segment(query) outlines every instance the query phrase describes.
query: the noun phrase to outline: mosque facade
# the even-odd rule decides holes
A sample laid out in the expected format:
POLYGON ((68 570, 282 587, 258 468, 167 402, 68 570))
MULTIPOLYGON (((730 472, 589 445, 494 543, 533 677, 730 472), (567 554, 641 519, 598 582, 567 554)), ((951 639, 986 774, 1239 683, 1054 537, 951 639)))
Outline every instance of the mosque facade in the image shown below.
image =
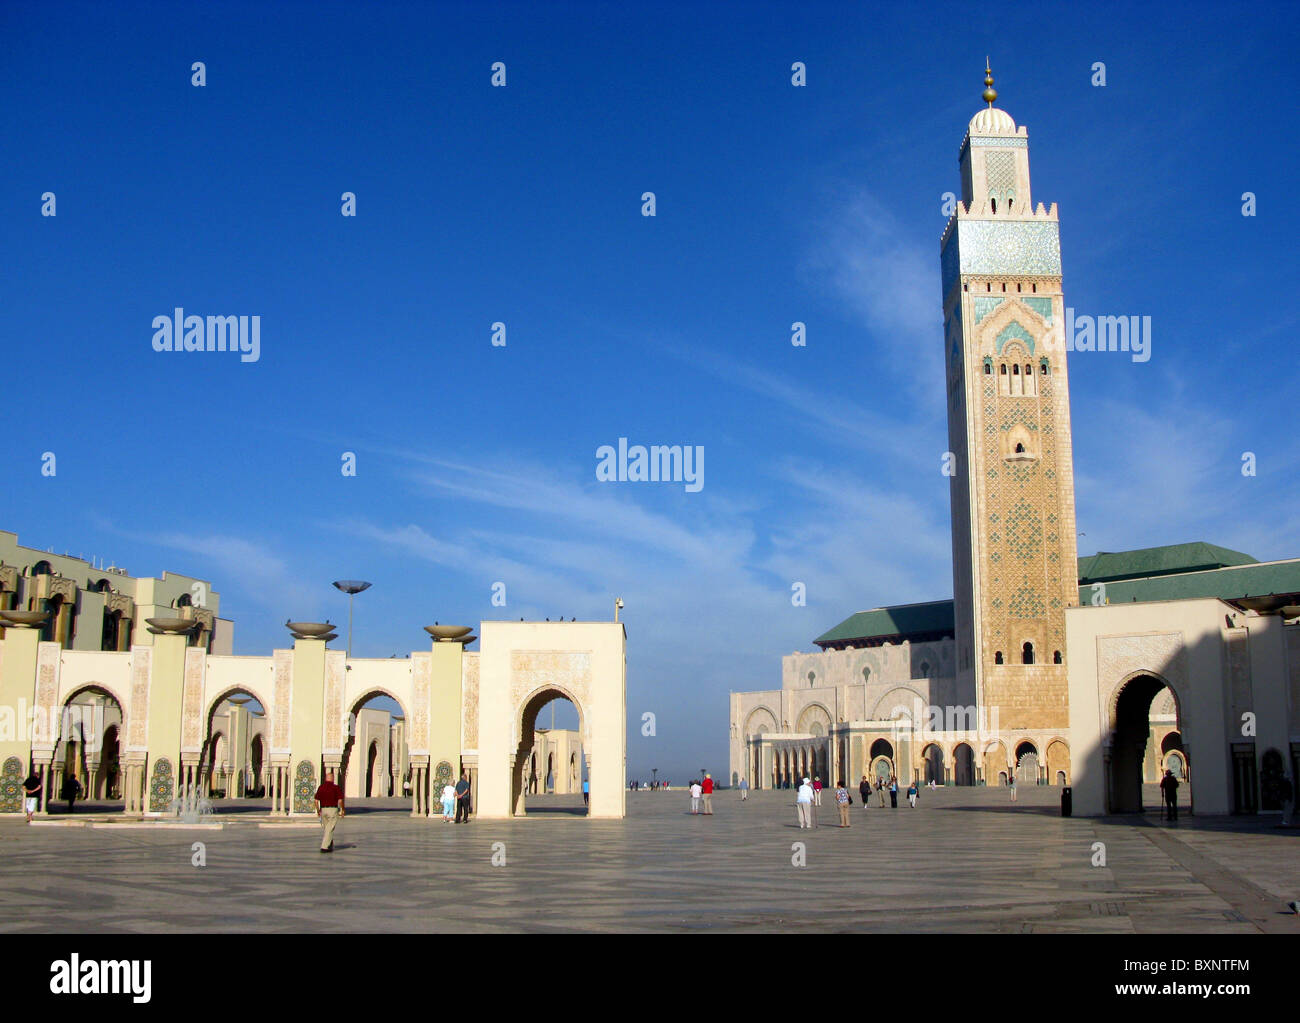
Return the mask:
POLYGON ((1283 792, 1300 772, 1300 560, 1268 562, 1204 542, 1078 557, 1062 260, 1057 206, 1033 202, 1027 129, 998 107, 991 73, 986 71, 985 107, 972 118, 958 152, 962 194, 940 242, 948 426, 954 599, 859 611, 813 640, 819 651, 784 656, 780 689, 730 694, 730 780, 761 788, 784 787, 807 775, 853 783, 865 776, 950 785, 1070 785, 1076 813, 1141 811, 1143 788, 1170 770, 1189 784, 1196 813, 1282 812, 1283 792))

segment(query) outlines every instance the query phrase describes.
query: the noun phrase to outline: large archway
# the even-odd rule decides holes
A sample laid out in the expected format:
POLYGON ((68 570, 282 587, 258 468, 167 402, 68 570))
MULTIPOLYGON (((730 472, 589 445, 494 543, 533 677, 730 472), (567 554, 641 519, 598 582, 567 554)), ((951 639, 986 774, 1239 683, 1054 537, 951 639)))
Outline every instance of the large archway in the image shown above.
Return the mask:
POLYGON ((960 786, 973 786, 975 782, 974 753, 972 747, 967 743, 958 743, 954 750, 954 784, 960 786))
POLYGON ((1036 786, 1039 780, 1040 762, 1038 750, 1032 741, 1025 740, 1017 744, 1015 752, 1015 774, 1017 784, 1023 786, 1036 786))
POLYGON ((249 798, 262 796, 265 791, 267 717, 263 701, 250 689, 235 687, 222 692, 210 703, 204 725, 203 740, 197 764, 183 762, 183 774, 179 785, 184 792, 194 790, 206 798, 249 798))
POLYGON ((121 799, 120 756, 119 738, 123 733, 124 716, 121 704, 113 692, 101 685, 88 685, 76 690, 65 700, 61 710, 57 745, 53 759, 54 774, 50 790, 46 795, 47 806, 62 798, 68 778, 75 778, 80 788, 79 800, 114 801, 121 799))
MULTIPOLYGON (((409 760, 405 732, 406 708, 396 696, 384 689, 371 688, 356 698, 348 710, 347 733, 340 759, 336 781, 343 790, 345 799, 378 799, 409 796, 409 760)), ((455 780, 437 778, 438 789, 444 781, 455 780)), ((436 802, 437 792, 431 797, 436 802)))
POLYGON ((519 725, 519 743, 512 775, 512 808, 515 816, 528 816, 530 797, 569 797, 561 799, 532 798, 533 812, 554 812, 585 816, 588 808, 585 787, 589 785, 582 739, 584 732, 583 710, 569 693, 557 687, 548 687, 533 694, 522 707, 519 725))
POLYGON ((888 782, 890 778, 897 774, 894 758, 894 748, 888 740, 879 737, 872 743, 869 754, 870 760, 869 778, 873 781, 879 779, 888 782))
POLYGON ((936 743, 930 743, 923 752, 924 770, 924 780, 926 784, 933 783, 937 785, 945 784, 943 751, 936 743))
POLYGON ((628 714, 626 698, 626 634, 621 622, 536 623, 522 622, 483 622, 481 637, 483 653, 480 661, 478 738, 479 816, 485 819, 505 819, 517 815, 522 789, 523 762, 532 747, 539 709, 556 696, 571 701, 577 710, 585 771, 589 781, 589 817, 622 818, 626 812, 626 763, 628 714))
MULTIPOLYGON (((1111 813, 1142 813, 1147 800, 1159 806, 1159 789, 1149 792, 1145 801, 1143 787, 1146 762, 1149 758, 1160 764, 1162 751, 1151 747, 1151 712, 1153 703, 1167 691, 1171 699, 1174 716, 1174 731, 1185 735, 1180 702, 1176 693, 1156 673, 1139 673, 1126 680, 1117 691, 1112 702, 1111 741, 1106 763, 1107 811, 1111 813)), ((1179 805, 1191 805, 1190 782, 1185 782, 1178 793, 1179 805)), ((1181 760, 1174 765, 1185 768, 1187 757, 1179 742, 1181 760)))

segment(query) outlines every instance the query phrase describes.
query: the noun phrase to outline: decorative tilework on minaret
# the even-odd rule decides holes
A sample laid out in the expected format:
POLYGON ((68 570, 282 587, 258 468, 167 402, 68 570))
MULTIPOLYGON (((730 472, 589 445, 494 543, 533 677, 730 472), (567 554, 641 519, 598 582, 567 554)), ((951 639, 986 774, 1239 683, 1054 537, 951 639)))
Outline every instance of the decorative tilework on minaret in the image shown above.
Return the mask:
POLYGON ((963 196, 943 235, 941 248, 950 448, 957 458, 951 483, 957 676, 1005 730, 1067 728, 1068 722, 1064 608, 1077 603, 1077 561, 1067 364, 1060 334, 1064 316, 1057 208, 1032 207, 1026 129, 993 104, 992 74, 986 71, 985 109, 974 115, 959 153, 963 196))

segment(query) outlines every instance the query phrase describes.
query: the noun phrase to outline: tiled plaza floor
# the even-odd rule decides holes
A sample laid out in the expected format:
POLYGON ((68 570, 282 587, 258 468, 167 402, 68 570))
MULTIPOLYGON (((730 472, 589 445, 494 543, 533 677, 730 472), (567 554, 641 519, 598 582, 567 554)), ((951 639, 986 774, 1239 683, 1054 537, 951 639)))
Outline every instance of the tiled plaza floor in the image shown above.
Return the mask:
POLYGON ((166 825, 85 825, 91 815, 57 816, 30 828, 21 819, 0 821, 0 929, 11 932, 122 931, 298 932, 735 930, 825 933, 829 930, 980 932, 1034 931, 1300 933, 1300 918, 1286 912, 1285 902, 1300 897, 1300 829, 1281 830, 1275 818, 1185 818, 1172 827, 1152 818, 1061 819, 1058 789, 1021 789, 1019 803, 1010 805, 1006 789, 926 789, 917 810, 853 806, 850 830, 829 827, 837 817, 828 792, 816 831, 798 831, 790 793, 757 792, 743 805, 737 793, 719 793, 713 817, 692 817, 682 792, 629 793, 626 821, 590 821, 566 812, 538 813, 526 820, 449 825, 410 818, 397 801, 358 807, 341 823, 334 856, 318 854, 319 835, 312 821, 262 826, 257 813, 221 813, 223 827, 193 830, 166 825), (194 841, 205 844, 206 867, 192 866, 194 841), (793 842, 806 846, 806 866, 793 866, 793 842), (1105 845, 1105 866, 1093 866, 1097 842, 1105 845))

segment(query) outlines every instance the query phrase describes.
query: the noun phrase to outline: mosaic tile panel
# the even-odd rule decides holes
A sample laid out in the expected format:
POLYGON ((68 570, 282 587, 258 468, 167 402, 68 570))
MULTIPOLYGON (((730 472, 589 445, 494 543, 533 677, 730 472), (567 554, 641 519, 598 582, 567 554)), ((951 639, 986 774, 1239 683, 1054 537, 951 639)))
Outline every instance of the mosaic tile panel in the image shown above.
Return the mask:
POLYGON ((1021 297, 1020 301, 1048 323, 1052 323, 1052 300, 1049 298, 1030 296, 1032 297, 1021 297))
POLYGON ((1058 222, 1045 220, 1022 221, 958 220, 948 247, 956 246, 959 252, 959 273, 965 275, 1027 275, 1060 276, 1061 264, 1058 222))
POLYGON ((16 813, 23 811, 23 766, 19 758, 11 757, 6 759, 0 771, 0 813, 16 813))
POLYGON ((149 789, 149 806, 150 812, 158 813, 167 812, 174 798, 175 779, 172 765, 169 759, 165 757, 159 757, 154 763, 149 789))
POLYGON ((293 794, 293 813, 312 813, 315 794, 317 787, 313 764, 309 761, 303 760, 298 763, 295 772, 293 794))
POLYGON ((1006 299, 1002 297, 977 296, 974 300, 975 319, 977 324, 994 311, 1006 299))
POLYGON ((997 334, 995 341, 997 354, 1001 355, 1004 347, 1009 340, 1016 339, 1024 342, 1027 346, 1030 356, 1034 354, 1035 342, 1033 334, 1017 321, 1013 321, 997 334))

